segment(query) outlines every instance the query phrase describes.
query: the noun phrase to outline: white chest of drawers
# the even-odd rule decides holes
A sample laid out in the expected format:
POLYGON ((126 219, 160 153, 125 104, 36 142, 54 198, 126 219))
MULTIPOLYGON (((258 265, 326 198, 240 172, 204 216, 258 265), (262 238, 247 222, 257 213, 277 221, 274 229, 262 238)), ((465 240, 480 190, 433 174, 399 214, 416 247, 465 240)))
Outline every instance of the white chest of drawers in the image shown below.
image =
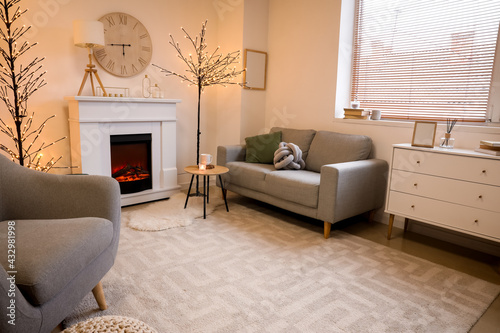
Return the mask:
POLYGON ((409 219, 412 219, 480 237, 500 242, 500 157, 477 153, 471 150, 412 147, 410 144, 398 144, 393 146, 393 150, 386 202, 386 212, 390 214, 388 237, 390 239, 395 214, 405 217, 405 230, 409 219))

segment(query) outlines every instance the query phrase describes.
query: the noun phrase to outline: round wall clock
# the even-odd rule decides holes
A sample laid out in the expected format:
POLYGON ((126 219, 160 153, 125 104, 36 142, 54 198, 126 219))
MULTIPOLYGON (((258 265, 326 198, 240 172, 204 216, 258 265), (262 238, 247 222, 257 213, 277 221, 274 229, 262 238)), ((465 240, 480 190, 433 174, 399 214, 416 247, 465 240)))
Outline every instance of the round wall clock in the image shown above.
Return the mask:
POLYGON ((116 12, 107 14, 98 20, 104 24, 105 43, 105 47, 95 47, 94 52, 95 59, 102 67, 106 71, 114 75, 122 77, 129 77, 137 74, 144 70, 151 61, 152 53, 152 43, 150 35, 144 25, 134 17, 128 14, 116 12))

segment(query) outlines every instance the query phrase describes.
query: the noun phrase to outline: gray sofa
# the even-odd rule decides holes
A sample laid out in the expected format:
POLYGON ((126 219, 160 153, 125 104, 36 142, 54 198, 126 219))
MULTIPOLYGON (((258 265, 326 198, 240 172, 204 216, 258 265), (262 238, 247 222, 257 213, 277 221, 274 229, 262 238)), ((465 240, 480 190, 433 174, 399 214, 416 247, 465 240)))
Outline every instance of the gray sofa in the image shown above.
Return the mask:
POLYGON ((120 192, 118 182, 110 177, 77 175, 54 175, 31 170, 14 163, 4 156, 0 154, 0 305, 1 311, 0 332, 51 332, 75 307, 92 290, 100 308, 105 309, 106 305, 100 280, 112 266, 117 252, 120 227, 120 192), (8 244, 14 244, 9 249, 8 244))
POLYGON ((228 167, 230 171, 222 177, 224 189, 303 215, 324 221, 324 237, 328 239, 332 223, 370 211, 371 220, 375 211, 383 205, 387 178, 388 164, 383 160, 369 158, 372 148, 372 141, 368 136, 344 134, 326 131, 304 130, 274 127, 271 132, 282 131, 281 141, 298 145, 302 151, 306 166, 305 170, 276 170, 273 164, 245 163, 246 145, 219 146, 217 152, 217 164, 228 167))

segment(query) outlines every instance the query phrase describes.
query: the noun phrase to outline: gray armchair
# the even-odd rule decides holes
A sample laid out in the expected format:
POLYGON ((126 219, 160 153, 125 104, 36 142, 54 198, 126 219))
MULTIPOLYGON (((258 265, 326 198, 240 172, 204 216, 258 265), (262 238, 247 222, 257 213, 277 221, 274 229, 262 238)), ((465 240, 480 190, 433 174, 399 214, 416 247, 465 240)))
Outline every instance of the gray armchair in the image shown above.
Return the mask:
POLYGON ((106 305, 101 280, 112 266, 117 252, 120 227, 120 192, 118 183, 110 177, 78 175, 53 175, 27 169, 14 163, 4 156, 0 156, 0 332, 51 332, 75 307, 92 290, 101 310, 105 309, 106 305))

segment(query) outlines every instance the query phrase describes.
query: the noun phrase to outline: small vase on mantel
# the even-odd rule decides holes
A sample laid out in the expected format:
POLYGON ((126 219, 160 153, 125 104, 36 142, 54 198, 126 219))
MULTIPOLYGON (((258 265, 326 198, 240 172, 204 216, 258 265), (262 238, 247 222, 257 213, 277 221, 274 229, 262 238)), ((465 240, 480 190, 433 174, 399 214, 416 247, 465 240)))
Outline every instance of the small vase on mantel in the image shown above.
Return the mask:
POLYGON ((445 133, 443 138, 441 138, 440 148, 452 149, 454 146, 455 139, 451 137, 451 133, 445 133))
POLYGON ((142 94, 144 98, 148 98, 151 97, 151 81, 146 74, 142 81, 142 94))

